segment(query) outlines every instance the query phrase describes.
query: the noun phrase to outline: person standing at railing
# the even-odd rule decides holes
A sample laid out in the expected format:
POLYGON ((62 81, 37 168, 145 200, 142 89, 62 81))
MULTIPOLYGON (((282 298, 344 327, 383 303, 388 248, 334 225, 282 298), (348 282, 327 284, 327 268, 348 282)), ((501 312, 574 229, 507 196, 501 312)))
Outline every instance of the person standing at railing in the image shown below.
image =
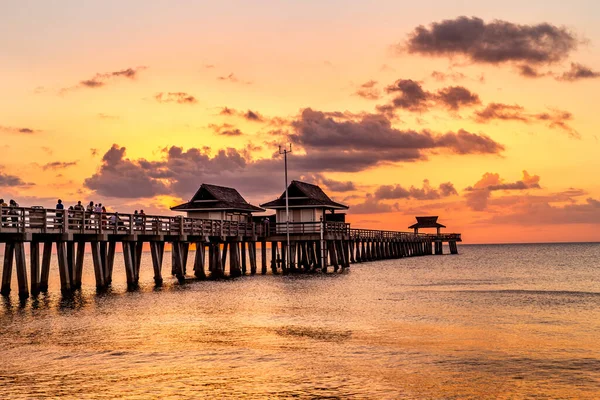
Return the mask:
MULTIPOLYGON (((61 199, 58 199, 55 208, 57 210, 64 210, 64 204, 63 204, 61 199)), ((56 212, 55 216, 54 223, 60 223, 60 222, 62 218, 62 212, 56 212)))
POLYGON ((18 217, 18 211, 15 209, 20 206, 18 204, 15 200, 11 199, 9 202, 9 206, 10 210, 9 209, 9 214, 13 215, 11 219, 13 223, 11 226, 17 227, 18 217))
POLYGON ((7 207, 8 209, 8 205, 4 202, 4 199, 0 199, 0 206, 2 209, 2 211, 0 217, 0 223, 1 223, 3 227, 5 222, 6 222, 6 218, 5 216, 8 212, 7 207))
POLYGON ((141 211, 140 209, 139 217, 141 222, 142 230, 145 231, 146 229, 146 216, 143 209, 141 211))

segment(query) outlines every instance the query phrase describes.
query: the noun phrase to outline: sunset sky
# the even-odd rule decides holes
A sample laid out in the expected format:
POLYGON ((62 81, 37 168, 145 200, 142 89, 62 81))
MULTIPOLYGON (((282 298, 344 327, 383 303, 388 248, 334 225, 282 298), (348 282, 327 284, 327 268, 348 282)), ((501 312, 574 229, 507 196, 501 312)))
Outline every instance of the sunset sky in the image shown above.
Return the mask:
POLYGON ((382 1, 113 1, 19 1, 0 4, 0 150, 0 198, 17 200, 20 205, 54 207, 59 196, 67 205, 94 200, 124 213, 142 208, 148 213, 170 214, 169 207, 189 199, 202 182, 235 187, 250 203, 257 204, 279 196, 283 189, 283 160, 277 152, 279 144, 294 143, 289 160, 290 177, 318 184, 333 198, 350 205, 347 219, 356 227, 406 230, 416 215, 438 215, 449 231, 462 232, 466 243, 581 241, 600 241, 600 113, 598 103, 600 88, 600 4, 596 1, 382 1))

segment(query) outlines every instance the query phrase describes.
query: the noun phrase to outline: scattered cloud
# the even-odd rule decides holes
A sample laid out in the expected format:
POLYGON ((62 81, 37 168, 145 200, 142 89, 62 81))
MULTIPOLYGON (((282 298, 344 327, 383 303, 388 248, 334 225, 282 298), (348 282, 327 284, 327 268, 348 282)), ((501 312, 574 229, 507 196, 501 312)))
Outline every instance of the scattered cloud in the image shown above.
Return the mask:
POLYGON ((381 92, 376 86, 378 82, 374 80, 369 81, 364 83, 358 87, 354 94, 355 95, 364 98, 368 100, 378 100, 381 96, 381 92))
POLYGON ((91 78, 80 81, 77 85, 70 87, 61 89, 61 95, 68 91, 81 88, 91 88, 91 89, 103 87, 109 83, 117 79, 123 78, 131 80, 135 80, 137 77, 140 71, 147 69, 149 67, 143 66, 138 66, 140 67, 131 68, 105 73, 97 73, 91 78))
POLYGON ((225 123, 220 125, 214 124, 209 124, 208 127, 213 130, 216 134, 226 136, 239 136, 243 135, 243 134, 240 129, 235 128, 232 124, 225 123))
POLYGON ((430 56, 438 56, 451 57, 461 56, 474 63, 498 64, 512 62, 539 65, 546 65, 562 61, 568 57, 578 47, 578 40, 574 34, 564 27, 560 27, 547 23, 542 23, 534 25, 522 25, 500 20, 495 20, 488 23, 477 17, 471 17, 462 16, 454 19, 449 19, 438 22, 434 22, 428 27, 420 25, 411 32, 406 42, 398 45, 398 49, 409 53, 430 56))
POLYGON ((479 96, 466 88, 461 86, 451 86, 440 89, 435 93, 427 91, 422 87, 421 83, 408 79, 401 79, 386 88, 386 93, 399 94, 388 104, 376 107, 379 111, 387 115, 393 114, 396 109, 401 109, 413 112, 423 112, 427 111, 432 107, 440 107, 448 109, 452 111, 457 111, 464 107, 471 107, 482 103, 479 96))
POLYGON ((245 111, 241 111, 234 109, 226 107, 222 107, 218 115, 229 116, 235 116, 243 118, 249 121, 256 122, 265 122, 269 120, 259 113, 260 112, 249 110, 245 111))
POLYGON ((433 200, 454 195, 458 195, 458 193, 451 182, 442 183, 436 188, 431 186, 429 180, 425 179, 421 188, 413 186, 407 189, 400 185, 384 185, 380 186, 375 190, 374 195, 375 198, 380 200, 399 199, 408 199, 410 198, 420 200, 433 200))
POLYGON ((188 104, 196 104, 197 100, 194 96, 189 94, 185 92, 161 92, 154 95, 155 100, 160 103, 167 103, 188 104))
POLYGON ((66 162, 62 162, 57 161, 53 162, 47 163, 41 166, 41 169, 45 171, 48 170, 53 170, 64 169, 72 166, 76 166, 78 163, 78 161, 66 162))
POLYGON ((529 113, 522 106, 515 104, 511 105, 499 103, 490 103, 483 109, 476 111, 474 115, 475 120, 480 123, 487 123, 493 120, 513 121, 517 121, 525 123, 531 123, 535 122, 546 123, 549 128, 555 129, 559 129, 567 133, 570 137, 580 139, 580 134, 567 123, 573 119, 572 113, 564 111, 551 109, 549 112, 535 113, 529 113))
POLYGON ((4 173, 0 165, 0 187, 5 187, 9 188, 12 187, 18 187, 33 186, 33 183, 28 183, 24 181, 19 177, 15 175, 4 173))
POLYGON ((18 127, 4 126, 0 126, 0 131, 8 133, 17 134, 28 135, 37 134, 43 132, 42 130, 30 128, 28 127, 18 127))
POLYGON ((431 77, 437 81, 441 82, 445 82, 449 80, 456 82, 466 79, 468 77, 464 74, 459 72, 454 72, 452 71, 447 73, 439 71, 434 71, 431 73, 431 77))
POLYGON ((577 63, 571 63, 570 70, 565 72, 561 75, 557 77, 557 80, 568 81, 575 81, 585 79, 594 79, 600 77, 600 71, 595 71, 590 68, 577 63))
POLYGON ((252 82, 250 81, 244 81, 239 79, 234 73, 230 73, 229 75, 223 76, 219 76, 218 75, 217 80, 222 81, 228 81, 234 83, 240 83, 248 85, 252 84, 252 82))
POLYGON ((514 182, 507 182, 500 178, 499 174, 495 173, 485 173, 480 180, 473 185, 465 188, 466 203, 469 208, 475 211, 483 211, 487 208, 492 192, 497 191, 519 191, 533 189, 541 189, 539 175, 531 175, 524 169, 522 179, 514 182))

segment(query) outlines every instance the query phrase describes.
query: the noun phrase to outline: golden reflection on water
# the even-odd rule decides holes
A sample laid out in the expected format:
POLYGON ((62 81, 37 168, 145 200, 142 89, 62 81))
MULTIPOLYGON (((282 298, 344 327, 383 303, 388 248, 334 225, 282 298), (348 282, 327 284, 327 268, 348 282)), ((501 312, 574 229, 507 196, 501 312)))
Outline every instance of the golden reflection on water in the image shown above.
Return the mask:
POLYGON ((232 281, 191 282, 182 286, 167 278, 163 288, 153 288, 149 256, 143 259, 140 290, 127 293, 122 265, 116 264, 113 288, 107 293, 95 294, 92 267, 86 264, 83 290, 67 298, 60 297, 56 271, 52 271, 50 293, 20 303, 15 295, 0 304, 0 398, 323 398, 596 398, 600 397, 600 280, 600 245, 556 245, 549 246, 463 246, 461 256, 423 257, 354 265, 349 272, 337 275, 243 277, 232 281))

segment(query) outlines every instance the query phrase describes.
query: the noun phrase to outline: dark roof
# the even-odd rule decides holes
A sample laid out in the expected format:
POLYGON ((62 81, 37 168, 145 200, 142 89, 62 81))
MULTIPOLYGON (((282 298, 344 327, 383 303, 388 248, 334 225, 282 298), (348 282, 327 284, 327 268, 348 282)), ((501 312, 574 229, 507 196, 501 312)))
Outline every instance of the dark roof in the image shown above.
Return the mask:
POLYGON ((425 216, 423 217, 416 217, 417 221, 417 223, 410 226, 409 225, 409 229, 420 228, 445 228, 447 227, 437 222, 438 216, 425 216))
POLYGON ((261 212, 266 210, 250 204, 242 197, 236 189, 220 186, 208 184, 202 184, 198 190, 189 202, 172 207, 171 210, 176 211, 208 211, 217 209, 221 209, 234 211, 261 212))
MULTIPOLYGON (((289 207, 300 208, 318 208, 318 207, 334 209, 348 209, 349 206, 331 200, 319 186, 294 180, 288 187, 288 193, 289 199, 288 201, 289 207)), ((261 207, 268 208, 281 208, 285 207, 285 190, 278 199, 262 204, 261 207)))

